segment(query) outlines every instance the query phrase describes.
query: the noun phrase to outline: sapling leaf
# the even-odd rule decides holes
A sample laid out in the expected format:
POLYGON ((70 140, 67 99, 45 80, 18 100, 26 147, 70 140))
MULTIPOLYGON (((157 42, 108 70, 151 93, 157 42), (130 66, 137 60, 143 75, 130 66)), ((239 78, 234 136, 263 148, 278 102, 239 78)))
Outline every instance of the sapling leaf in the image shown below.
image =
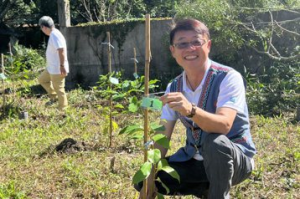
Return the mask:
POLYGON ((153 79, 155 80, 151 80, 150 79, 149 84, 151 84, 151 85, 156 83, 160 80, 156 79, 153 79))
POLYGON ((126 81, 122 83, 122 88, 126 88, 130 86, 129 81, 126 81))
POLYGON ((134 113, 138 111, 139 107, 135 104, 134 103, 130 103, 128 107, 128 109, 129 111, 134 113))
POLYGON ((135 134, 129 137, 132 139, 142 139, 144 135, 142 134, 144 133, 140 132, 135 134))
POLYGON ((170 147, 170 140, 163 134, 157 134, 153 136, 152 139, 154 142, 158 144, 167 149, 171 148, 170 147))
POLYGON ((129 102, 132 103, 137 104, 139 100, 138 99, 136 96, 131 97, 129 98, 129 102))
POLYGON ((168 166, 168 163, 166 159, 162 159, 158 162, 157 167, 157 171, 162 170, 162 169, 164 166, 168 166))
MULTIPOLYGON (((165 189, 167 194, 170 192, 169 188, 163 183, 159 177, 156 179, 156 180, 161 183, 161 184, 164 188, 165 189)), ((163 197, 163 196, 162 195, 162 197, 163 197)))
POLYGON ((119 80, 118 79, 114 77, 110 77, 109 79, 110 83, 115 84, 115 85, 119 84, 119 80))
POLYGON ((117 104, 113 107, 116 108, 124 109, 124 106, 121 104, 117 104))
POLYGON ((139 125, 133 125, 129 126, 124 127, 126 128, 121 129, 121 132, 120 130, 119 135, 126 133, 127 134, 131 134, 139 131, 143 131, 143 128, 139 125))
POLYGON ((165 129, 164 125, 158 124, 160 123, 154 122, 156 123, 150 123, 150 129, 156 132, 157 131, 164 131, 165 129))
POLYGON ((147 153, 148 161, 154 164, 156 164, 161 158, 161 153, 159 149, 150 149, 152 150, 148 150, 147 153))
POLYGON ((114 131, 116 131, 119 127, 117 123, 118 122, 112 121, 112 126, 114 131))
POLYGON ((147 178, 150 174, 152 169, 152 164, 149 162, 145 162, 141 167, 135 174, 133 177, 133 184, 136 184, 142 181, 147 178))
POLYGON ((168 166, 165 166, 160 169, 164 171, 167 173, 172 176, 172 177, 176 179, 180 182, 180 176, 178 174, 172 167, 168 166))
POLYGON ((122 93, 122 94, 113 95, 112 98, 113 100, 117 100, 124 99, 126 97, 126 93, 122 93))

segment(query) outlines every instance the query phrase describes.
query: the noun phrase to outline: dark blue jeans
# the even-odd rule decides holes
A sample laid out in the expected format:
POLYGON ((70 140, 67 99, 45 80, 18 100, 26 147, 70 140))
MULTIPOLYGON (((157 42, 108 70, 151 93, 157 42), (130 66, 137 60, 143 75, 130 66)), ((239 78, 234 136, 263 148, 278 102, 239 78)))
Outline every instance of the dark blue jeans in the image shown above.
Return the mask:
MULTIPOLYGON (((185 162, 169 162, 169 165, 176 170, 180 177, 180 182, 170 176, 170 175, 163 171, 158 172, 156 176, 170 189, 168 194, 160 182, 156 181, 156 186, 159 193, 166 195, 193 195, 200 198, 207 197, 210 199, 225 199, 229 198, 229 191, 232 186, 240 183, 250 176, 252 170, 251 159, 245 155, 241 150, 224 135, 218 134, 209 134, 206 138, 204 143, 201 149, 201 153, 205 160, 201 161, 191 159, 185 162)), ((141 183, 135 186, 135 187, 139 192, 143 184, 141 183)))

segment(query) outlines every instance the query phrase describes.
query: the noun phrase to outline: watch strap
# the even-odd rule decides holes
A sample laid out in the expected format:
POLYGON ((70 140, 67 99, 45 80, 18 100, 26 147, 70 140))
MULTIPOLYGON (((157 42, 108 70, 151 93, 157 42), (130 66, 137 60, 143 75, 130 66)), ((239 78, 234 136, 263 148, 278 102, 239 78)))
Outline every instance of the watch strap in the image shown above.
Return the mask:
POLYGON ((191 118, 195 115, 196 111, 196 106, 197 108, 196 104, 192 103, 192 108, 190 114, 185 117, 191 118))

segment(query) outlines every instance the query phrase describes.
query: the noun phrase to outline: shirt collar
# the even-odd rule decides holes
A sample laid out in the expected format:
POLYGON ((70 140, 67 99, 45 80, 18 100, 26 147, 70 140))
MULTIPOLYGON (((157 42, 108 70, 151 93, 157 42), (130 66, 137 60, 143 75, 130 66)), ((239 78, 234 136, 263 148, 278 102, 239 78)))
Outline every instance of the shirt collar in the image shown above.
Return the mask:
POLYGON ((209 59, 208 58, 206 70, 203 78, 200 84, 195 91, 193 91, 187 86, 187 82, 186 73, 184 70, 182 74, 183 76, 183 91, 186 92, 195 92, 199 91, 197 92, 201 91, 207 75, 208 71, 211 66, 211 62, 213 62, 209 59))

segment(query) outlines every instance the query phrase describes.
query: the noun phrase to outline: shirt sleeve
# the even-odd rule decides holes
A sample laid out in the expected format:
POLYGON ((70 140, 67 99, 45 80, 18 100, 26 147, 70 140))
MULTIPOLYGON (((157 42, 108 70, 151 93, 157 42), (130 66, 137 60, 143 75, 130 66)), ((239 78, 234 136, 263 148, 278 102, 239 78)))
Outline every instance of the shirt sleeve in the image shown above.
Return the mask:
MULTIPOLYGON (((171 109, 168 105, 169 104, 167 104, 163 106, 162 110, 161 119, 164 119, 170 121, 175 121, 179 118, 178 117, 175 111, 171 109)), ((171 83, 169 83, 165 92, 165 94, 170 93, 170 91, 171 83)))
POLYGON ((241 74, 234 70, 231 70, 226 76, 223 80, 220 85, 220 90, 218 98, 217 107, 217 108, 224 107, 228 107, 233 109, 239 112, 243 112, 244 111, 244 107, 246 103, 245 92, 244 82, 242 77, 241 74))
POLYGON ((64 40, 62 37, 63 36, 57 33, 55 31, 52 36, 52 42, 55 48, 56 50, 57 48, 57 50, 65 47, 64 40))

